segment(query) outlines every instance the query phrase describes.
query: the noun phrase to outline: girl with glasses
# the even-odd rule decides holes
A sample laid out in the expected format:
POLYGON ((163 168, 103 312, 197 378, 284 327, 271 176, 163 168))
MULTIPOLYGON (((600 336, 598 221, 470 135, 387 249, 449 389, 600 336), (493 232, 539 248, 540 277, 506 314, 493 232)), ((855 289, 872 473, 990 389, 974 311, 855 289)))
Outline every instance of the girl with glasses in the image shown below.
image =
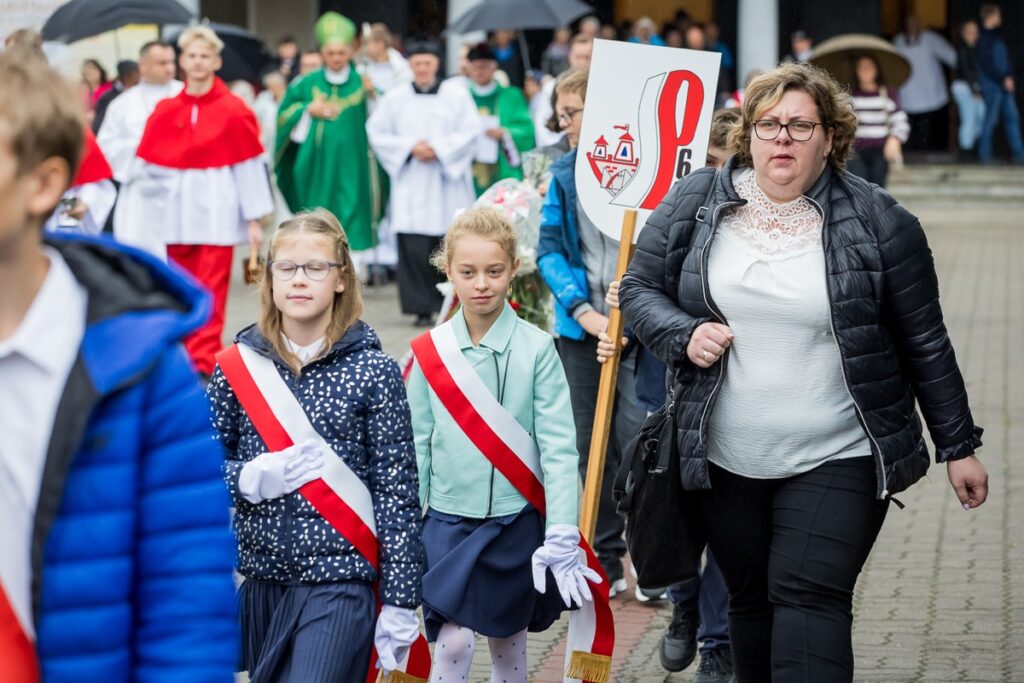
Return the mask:
MULTIPOLYGON (((332 214, 322 209, 283 222, 271 239, 268 268, 262 277, 260 321, 240 332, 235 343, 271 362, 318 436, 278 451, 269 448, 236 394, 225 355, 220 356, 208 388, 216 432, 226 451, 225 479, 236 510, 234 524, 238 545, 237 571, 245 578, 239 590, 243 669, 254 683, 323 683, 355 679, 352 672, 367 672, 374 641, 385 673, 401 664, 419 631, 415 610, 419 604, 423 556, 415 449, 406 393, 397 364, 383 352, 377 334, 361 319, 362 299, 345 232, 332 214), (379 570, 298 489, 338 468, 330 459, 340 459, 369 492, 377 531, 379 570), (378 582, 383 609, 377 619, 374 582, 378 582)), ((351 504, 355 498, 345 498, 351 484, 338 495, 351 504)))

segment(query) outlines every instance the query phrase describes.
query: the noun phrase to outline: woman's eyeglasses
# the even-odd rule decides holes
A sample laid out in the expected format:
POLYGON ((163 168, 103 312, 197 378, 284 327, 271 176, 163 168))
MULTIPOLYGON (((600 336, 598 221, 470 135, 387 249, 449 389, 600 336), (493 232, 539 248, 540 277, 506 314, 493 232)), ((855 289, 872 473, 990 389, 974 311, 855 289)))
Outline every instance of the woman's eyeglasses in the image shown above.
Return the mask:
POLYGON ((559 124, 564 125, 570 125, 575 117, 583 111, 583 108, 575 108, 577 109, 566 110, 556 115, 556 118, 559 124))
POLYGON ((298 271, 302 270, 307 278, 313 281, 321 281, 325 279, 332 268, 342 268, 342 263, 315 260, 302 264, 297 264, 291 261, 282 261, 274 260, 269 263, 270 272, 276 280, 286 281, 292 279, 298 271))
POLYGON ((784 128, 792 140, 801 142, 809 140, 812 136, 816 127, 826 125, 822 123, 803 120, 797 120, 784 124, 778 121, 770 119, 753 121, 754 131, 758 138, 765 141, 774 141, 784 128))

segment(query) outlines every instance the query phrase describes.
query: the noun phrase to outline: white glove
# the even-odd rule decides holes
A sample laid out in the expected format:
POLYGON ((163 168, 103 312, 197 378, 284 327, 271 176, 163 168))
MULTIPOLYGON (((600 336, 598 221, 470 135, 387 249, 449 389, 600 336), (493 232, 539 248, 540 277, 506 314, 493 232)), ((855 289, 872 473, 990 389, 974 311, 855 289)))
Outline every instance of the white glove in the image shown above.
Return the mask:
POLYGON ((580 538, 579 531, 575 526, 562 524, 550 526, 546 531, 544 544, 534 552, 532 559, 534 586, 539 593, 546 593, 546 569, 550 568, 561 596, 567 607, 572 607, 573 603, 582 606, 584 601, 592 601, 593 597, 587 581, 597 584, 602 581, 600 575, 585 564, 579 545, 580 538))
POLYGON ((263 501, 281 497, 318 478, 324 459, 325 448, 317 441, 308 441, 277 452, 265 452, 245 464, 239 475, 238 488, 240 495, 250 503, 257 504, 263 501))
POLYGON ((396 670, 407 656, 412 645, 419 636, 419 621, 415 610, 386 604, 382 608, 377 621, 374 640, 381 669, 386 673, 396 670))

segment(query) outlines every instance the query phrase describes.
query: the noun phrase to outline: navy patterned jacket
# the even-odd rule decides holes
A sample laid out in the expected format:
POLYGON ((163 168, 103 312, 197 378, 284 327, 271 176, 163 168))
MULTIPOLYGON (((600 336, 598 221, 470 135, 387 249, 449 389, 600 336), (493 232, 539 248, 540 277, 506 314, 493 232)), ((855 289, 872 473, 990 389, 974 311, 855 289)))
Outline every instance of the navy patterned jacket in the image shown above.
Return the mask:
MULTIPOLYGON (((274 360, 279 372, 299 400, 315 429, 367 486, 372 493, 380 547, 381 600, 385 603, 414 609, 419 604, 423 561, 417 467, 410 413, 398 364, 381 350, 380 340, 370 327, 361 321, 355 323, 324 357, 306 366, 298 377, 281 360, 255 325, 244 329, 235 340, 274 360)), ((239 495, 237 484, 242 465, 268 450, 217 366, 206 391, 212 405, 214 426, 226 450, 225 479, 236 508, 234 525, 238 546, 238 570, 244 577, 287 584, 302 584, 344 581, 372 581, 378 578, 370 565, 298 492, 253 505, 239 495)))

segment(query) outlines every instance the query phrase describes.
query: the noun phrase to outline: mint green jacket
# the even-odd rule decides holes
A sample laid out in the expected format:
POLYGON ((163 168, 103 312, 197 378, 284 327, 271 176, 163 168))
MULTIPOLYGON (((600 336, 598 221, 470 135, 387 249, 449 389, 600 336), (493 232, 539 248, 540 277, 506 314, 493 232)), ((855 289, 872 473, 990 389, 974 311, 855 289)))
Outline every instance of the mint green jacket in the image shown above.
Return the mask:
MULTIPOLYGON (((520 319, 508 304, 477 346, 473 346, 461 309, 453 319, 454 331, 460 347, 489 390, 534 438, 540 450, 547 510, 547 525, 560 524, 577 525, 579 480, 575 429, 568 384, 551 335, 520 319)), ((472 518, 496 517, 518 513, 527 502, 469 440, 428 385, 417 362, 411 370, 408 388, 418 462, 421 502, 440 512, 472 518)))

